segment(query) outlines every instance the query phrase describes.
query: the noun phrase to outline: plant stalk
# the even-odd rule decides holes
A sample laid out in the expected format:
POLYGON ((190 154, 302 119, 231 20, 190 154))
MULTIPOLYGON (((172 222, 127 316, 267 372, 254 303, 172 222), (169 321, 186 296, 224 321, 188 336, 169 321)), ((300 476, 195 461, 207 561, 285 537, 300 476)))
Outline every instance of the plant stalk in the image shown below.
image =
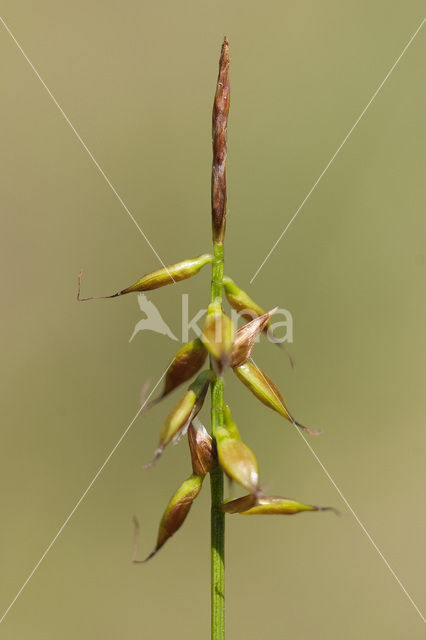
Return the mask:
MULTIPOLYGON (((210 475, 211 491, 211 640, 223 640, 225 636, 224 605, 224 577, 225 515, 221 508, 223 501, 223 488, 224 482, 222 469, 218 466, 210 475)), ((219 375, 211 385, 211 412, 212 436, 215 440, 215 431, 218 426, 223 426, 223 417, 224 395, 223 380, 219 375)), ((215 260, 212 266, 211 301, 222 302, 222 283, 224 267, 224 258, 223 245, 215 244, 214 249, 215 260)))
MULTIPOLYGON (((229 68, 230 64, 229 51, 229 44, 225 36, 222 46, 212 116, 212 137, 213 155, 211 183, 212 227, 214 251, 214 261, 212 265, 211 301, 221 305, 224 267, 224 240, 226 224, 226 202, 227 198, 226 181, 227 135, 227 125, 230 102, 229 68)), ((224 640, 225 634, 224 607, 224 555, 225 533, 225 515, 221 508, 223 501, 223 472, 219 466, 210 474, 211 484, 211 640, 224 640)), ((212 436, 215 441, 216 428, 223 425, 224 393, 222 376, 218 374, 211 386, 211 410, 212 436)), ((213 360, 209 360, 213 370, 213 360)))

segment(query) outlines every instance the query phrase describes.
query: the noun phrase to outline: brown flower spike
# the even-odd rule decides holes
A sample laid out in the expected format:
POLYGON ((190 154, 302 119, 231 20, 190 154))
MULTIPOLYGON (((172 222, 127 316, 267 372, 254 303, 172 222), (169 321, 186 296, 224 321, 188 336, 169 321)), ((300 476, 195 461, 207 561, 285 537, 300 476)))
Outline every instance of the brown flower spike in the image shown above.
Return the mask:
POLYGON ((219 72, 212 116, 213 154, 211 193, 213 238, 214 244, 223 245, 226 225, 226 201, 227 197, 226 186, 227 131, 227 124, 230 102, 229 68, 230 64, 228 39, 224 38, 219 65, 219 72))

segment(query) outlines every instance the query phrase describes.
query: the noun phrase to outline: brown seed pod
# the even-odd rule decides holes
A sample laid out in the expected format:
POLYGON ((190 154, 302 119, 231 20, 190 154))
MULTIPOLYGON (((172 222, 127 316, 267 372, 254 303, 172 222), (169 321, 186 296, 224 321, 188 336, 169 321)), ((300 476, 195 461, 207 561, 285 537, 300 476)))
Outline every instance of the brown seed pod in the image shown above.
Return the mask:
POLYGON ((157 403, 172 391, 195 375, 203 365, 207 356, 207 351, 200 339, 196 338, 183 346, 175 355, 167 370, 165 377, 165 382, 163 391, 160 396, 151 402, 151 406, 157 403))
MULTIPOLYGON (((172 497, 168 504, 160 522, 156 545, 154 549, 145 560, 141 561, 136 560, 137 545, 135 544, 132 560, 135 563, 144 563, 154 556, 170 537, 174 535, 182 525, 188 514, 194 501, 201 491, 204 476, 199 476, 192 474, 179 488, 172 497)), ((138 524, 135 520, 136 529, 135 530, 135 539, 138 533, 138 524)))

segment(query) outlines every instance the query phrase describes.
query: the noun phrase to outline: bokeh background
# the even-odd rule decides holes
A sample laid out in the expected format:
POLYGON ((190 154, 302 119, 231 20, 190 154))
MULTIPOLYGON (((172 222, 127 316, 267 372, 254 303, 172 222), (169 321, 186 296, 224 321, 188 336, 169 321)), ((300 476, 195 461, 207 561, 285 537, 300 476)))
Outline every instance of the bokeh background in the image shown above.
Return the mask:
MULTIPOLYGON (((424 122, 425 89, 422 77, 426 35, 423 28, 251 287, 249 280, 422 20, 422 4, 416 1, 190 2, 4 2, 2 16, 164 261, 168 264, 209 250, 210 116, 221 40, 226 33, 232 46, 232 103, 229 128, 227 271, 267 309, 278 304, 290 310, 294 319, 294 373, 279 350, 265 342, 256 349, 256 361, 279 386, 301 422, 325 428, 324 436, 309 441, 419 607, 424 605, 424 438, 422 434, 424 363, 424 122)), ((158 380, 178 344, 148 331, 128 340, 141 315, 136 296, 84 304, 76 303, 77 273, 85 267, 84 294, 111 294, 159 265, 157 260, 4 28, 0 28, 2 80, 1 123, 2 401, 0 556, 1 560, 0 609, 5 610, 135 414, 144 380, 158 380)), ((167 450, 158 466, 147 473, 140 470, 154 449, 163 418, 177 400, 177 393, 132 427, 0 627, 0 636, 9 639, 209 638, 209 497, 208 482, 182 529, 150 564, 137 567, 130 564, 133 513, 141 520, 141 556, 152 549, 163 507, 190 469, 186 444, 167 450)), ((296 431, 277 415, 266 410, 229 374, 225 391, 246 442, 256 452, 267 491, 310 502, 338 507, 343 515, 305 514, 291 518, 227 518, 227 632, 231 640, 267 638, 392 639, 423 637, 423 622, 296 431)), ((194 279, 149 295, 177 335, 180 331, 182 293, 188 293, 192 313, 208 303, 209 274, 207 269, 194 279)))

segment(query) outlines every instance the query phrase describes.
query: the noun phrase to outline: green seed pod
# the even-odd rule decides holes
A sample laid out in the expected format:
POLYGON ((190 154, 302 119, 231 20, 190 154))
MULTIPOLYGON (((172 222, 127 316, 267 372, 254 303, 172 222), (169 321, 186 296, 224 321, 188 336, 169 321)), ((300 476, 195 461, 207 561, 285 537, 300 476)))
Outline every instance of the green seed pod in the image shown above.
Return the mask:
POLYGON ((312 435, 321 435, 321 431, 311 429, 302 425, 294 419, 290 413, 280 392, 270 378, 251 362, 246 362, 245 364, 234 369, 235 374, 252 393, 264 404, 268 407, 273 409, 296 426, 312 435))
POLYGON ((254 319, 242 327, 236 332, 231 353, 230 364, 232 368, 238 367, 244 364, 249 359, 256 340, 265 327, 269 322, 270 318, 277 308, 276 308, 254 319))
POLYGON ((203 254, 195 258, 186 260, 164 268, 160 269, 146 275, 129 287, 117 293, 116 295, 123 295, 132 292, 140 292, 155 289, 160 287, 187 279, 195 275, 207 264, 213 262, 213 256, 209 254, 203 254))
POLYGON ((152 405, 158 402, 168 394, 196 374, 203 365, 207 356, 207 351, 199 337, 183 346, 175 355, 166 372, 163 393, 150 404, 152 405))
POLYGON ((211 303, 208 308, 207 315, 203 329, 201 339, 205 347, 218 362, 223 366, 228 363, 232 347, 234 336, 234 326, 230 318, 223 313, 221 306, 215 303, 211 303))
POLYGON ((85 298, 80 298, 81 271, 79 277, 79 286, 77 298, 80 302, 94 299, 99 299, 112 298, 133 292, 140 292, 149 291, 155 289, 187 279, 197 274, 203 266, 214 261, 214 257, 210 254, 203 254, 195 258, 189 259, 157 270, 144 276, 132 285, 110 296, 100 296, 85 298))
POLYGON ((184 433, 191 421, 198 413, 201 409, 210 383, 214 375, 211 370, 207 370, 200 373, 196 379, 190 386, 185 394, 179 401, 168 416, 161 430, 158 447, 155 451, 153 460, 145 465, 144 468, 148 468, 156 464, 164 449, 173 439, 176 443, 184 433))
POLYGON ((284 498, 272 496, 268 497, 259 497, 254 505, 250 505, 251 495, 223 503, 222 509, 227 513, 238 513, 242 515, 291 515, 305 511, 324 511, 329 510, 336 511, 330 507, 322 507, 311 505, 307 505, 291 500, 284 498))
POLYGON ((251 320, 255 317, 263 315, 265 312, 261 307, 254 302, 246 292, 239 288, 231 278, 224 276, 223 279, 223 285, 226 297, 231 306, 246 319, 251 320))
POLYGON ((189 512, 193 502, 200 492, 204 476, 192 474, 179 488, 172 497, 161 519, 155 548, 146 559, 145 562, 154 556, 170 537, 180 528, 189 512))
POLYGON ((215 433, 219 464, 230 479, 233 480, 252 493, 257 494, 259 490, 258 482, 259 482, 258 466, 256 458, 252 452, 240 439, 232 437, 226 428, 222 427, 216 427, 215 433))
POLYGON ((227 430, 231 437, 235 439, 241 440, 241 438, 237 426, 232 418, 230 409, 228 405, 225 405, 223 412, 224 420, 224 424, 227 430))
POLYGON ((216 467, 217 459, 215 446, 211 437, 201 422, 195 417, 188 429, 188 441, 191 454, 193 473, 196 475, 204 475, 211 472, 216 467))

